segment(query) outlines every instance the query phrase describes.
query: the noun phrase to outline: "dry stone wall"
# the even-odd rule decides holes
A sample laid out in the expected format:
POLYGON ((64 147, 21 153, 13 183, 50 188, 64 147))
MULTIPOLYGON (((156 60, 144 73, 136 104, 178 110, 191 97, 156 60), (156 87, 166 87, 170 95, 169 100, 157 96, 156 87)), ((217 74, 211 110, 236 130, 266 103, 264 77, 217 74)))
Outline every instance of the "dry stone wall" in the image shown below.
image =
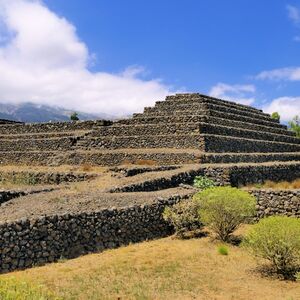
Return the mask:
POLYGON ((49 188, 45 187, 47 188, 36 188, 38 189, 33 188, 21 190, 20 189, 14 190, 0 190, 0 205, 13 199, 16 198, 27 195, 32 194, 36 194, 46 192, 50 192, 58 188, 49 188))
POLYGON ((11 164, 22 165, 59 165, 63 164, 72 165, 88 164, 92 165, 111 166, 132 163, 140 164, 142 162, 151 162, 154 164, 159 164, 164 165, 173 164, 192 163, 199 162, 200 157, 196 157, 194 153, 184 152, 185 151, 180 152, 166 153, 163 152, 153 153, 147 151, 143 152, 131 152, 124 150, 125 151, 111 152, 81 151, 63 152, 55 151, 33 152, 6 152, 5 155, 0 156, 0 164, 5 165, 11 164))
POLYGON ((283 215, 296 217, 300 217, 300 190, 273 190, 267 189, 269 190, 253 190, 249 192, 256 197, 257 201, 257 214, 259 218, 261 218, 273 215, 283 215))
POLYGON ((92 130, 97 128, 100 126, 108 126, 112 124, 112 121, 100 120, 94 121, 85 121, 65 122, 61 122, 35 123, 31 123, 10 125, 0 125, 0 134, 4 135, 9 134, 27 134, 31 133, 56 132, 72 131, 85 130, 92 130))
MULTIPOLYGON (((174 196, 168 199, 161 199, 151 204, 137 205, 120 209, 109 209, 93 212, 85 212, 78 214, 69 214, 49 216, 43 216, 37 219, 21 219, 17 221, 0 224, 0 272, 7 272, 30 267, 56 261, 62 257, 71 258, 79 255, 116 247, 142 241, 166 236, 172 233, 173 229, 162 219, 162 213, 165 207, 183 201, 187 201, 188 197, 174 196)), ((257 199, 257 214, 259 218, 277 214, 300 217, 300 190, 287 191, 253 190, 251 192, 257 199)))
POLYGON ((26 195, 27 194, 23 191, 3 191, 5 190, 1 191, 0 189, 0 205, 12 199, 22 196, 26 195))
POLYGON ((4 183, 8 182, 11 183, 31 185, 42 184, 57 184, 75 182, 79 182, 93 179, 97 177, 97 174, 84 173, 62 172, 44 172, 22 171, 0 172, 0 182, 4 183))
POLYGON ((133 183, 124 186, 111 189, 110 192, 131 192, 154 191, 180 186, 181 183, 191 184, 195 176, 205 176, 213 180, 217 186, 226 186, 228 185, 236 187, 247 186, 245 185, 256 183, 263 183, 267 180, 271 180, 277 182, 284 180, 288 181, 292 181, 300 177, 300 164, 290 165, 279 164, 277 165, 262 166, 256 165, 250 165, 223 167, 202 167, 199 164, 199 168, 183 171, 177 170, 179 171, 171 176, 165 176, 163 175, 158 178, 151 179, 146 181, 133 183))
POLYGON ((27 139, 27 138, 16 140, 1 140, 0 145, 0 151, 4 152, 29 151, 64 151, 71 150, 76 142, 76 140, 71 137, 67 137, 66 138, 62 138, 40 139, 27 139))
POLYGON ((95 212, 77 214, 73 215, 69 214, 53 216, 44 216, 34 220, 24 219, 14 222, 4 223, 0 224, 0 272, 7 272, 55 261, 62 257, 71 258, 85 253, 89 253, 145 240, 167 236, 174 231, 162 218, 162 213, 165 207, 174 204, 184 199, 179 196, 175 196, 168 199, 163 199, 151 204, 139 205, 128 207, 121 209, 108 209, 95 212))

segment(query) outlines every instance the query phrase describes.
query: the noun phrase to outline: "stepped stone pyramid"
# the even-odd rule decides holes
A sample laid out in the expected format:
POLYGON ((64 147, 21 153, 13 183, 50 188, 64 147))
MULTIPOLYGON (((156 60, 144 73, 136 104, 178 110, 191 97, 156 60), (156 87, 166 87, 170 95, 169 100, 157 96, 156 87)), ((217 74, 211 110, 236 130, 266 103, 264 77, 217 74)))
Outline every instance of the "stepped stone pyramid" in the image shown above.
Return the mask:
POLYGON ((273 161, 300 161, 300 139, 296 138, 294 133, 287 130, 286 126, 271 118, 269 114, 264 113, 260 110, 251 107, 198 94, 178 94, 174 96, 168 96, 165 101, 156 102, 156 106, 144 108, 144 113, 134 114, 132 118, 119 121, 111 126, 98 128, 78 143, 84 148, 113 149, 129 149, 131 153, 133 148, 138 150, 147 149, 145 158, 156 160, 161 154, 169 155, 168 162, 181 163, 195 162, 206 163, 268 162, 273 161))
POLYGON ((105 121, 93 121, 69 123, 9 124, 0 124, 0 160, 2 164, 80 164, 84 163, 107 166, 112 166, 126 163, 141 164, 154 163, 159 165, 182 164, 197 164, 214 168, 235 168, 235 173, 230 177, 239 176, 240 166, 244 168, 244 178, 248 172, 256 173, 258 168, 265 174, 257 177, 258 181, 262 179, 290 180, 300 177, 300 141, 286 126, 279 123, 261 110, 252 107, 218 99, 196 93, 194 94, 179 94, 167 97, 165 101, 157 101, 155 106, 145 108, 143 113, 134 114, 132 118, 120 120, 115 122, 105 121))

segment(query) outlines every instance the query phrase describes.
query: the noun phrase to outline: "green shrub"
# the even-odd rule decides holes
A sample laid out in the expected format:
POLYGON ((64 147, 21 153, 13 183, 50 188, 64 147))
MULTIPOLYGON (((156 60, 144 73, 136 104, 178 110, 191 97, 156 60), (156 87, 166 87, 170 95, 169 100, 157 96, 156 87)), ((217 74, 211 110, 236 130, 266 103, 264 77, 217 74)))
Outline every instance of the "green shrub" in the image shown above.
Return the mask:
POLYGON ((215 185, 214 181, 204 176, 195 176, 193 184, 195 185, 193 186, 202 190, 204 190, 208 188, 214 187, 215 185))
POLYGON ((287 278, 292 274, 295 274, 300 265, 300 219, 283 216, 273 216, 261 220, 256 224, 252 228, 246 236, 242 244, 249 249, 255 256, 269 260, 275 268, 277 272, 287 278))
POLYGON ((74 121, 78 121, 79 120, 78 113, 75 112, 70 115, 70 120, 74 121))
POLYGON ((218 252, 220 255, 224 255, 227 256, 229 254, 228 247, 224 245, 220 245, 218 248, 218 252))
POLYGON ((216 237, 223 241, 229 241, 231 235, 240 225, 248 220, 255 215, 255 210, 256 202, 255 198, 248 193, 239 189, 230 187, 215 187, 203 191, 194 195, 194 200, 199 203, 199 214, 201 222, 211 228, 211 230, 218 236, 216 237))
POLYGON ((278 112, 273 112, 271 115, 271 117, 272 119, 280 121, 280 116, 278 112))
POLYGON ((289 122, 289 129, 297 134, 295 135, 300 138, 300 118, 299 116, 295 116, 292 121, 289 122))
POLYGON ((55 297, 52 293, 47 291, 43 286, 36 285, 11 277, 13 278, 0 278, 0 299, 3 300, 57 300, 62 298, 55 297))
POLYGON ((166 207, 163 214, 163 218, 172 225, 174 226, 175 230, 177 236, 183 237, 184 233, 190 231, 202 228, 201 227, 201 223, 199 221, 198 213, 199 205, 194 201, 183 201, 185 202, 180 202, 171 207, 166 207))

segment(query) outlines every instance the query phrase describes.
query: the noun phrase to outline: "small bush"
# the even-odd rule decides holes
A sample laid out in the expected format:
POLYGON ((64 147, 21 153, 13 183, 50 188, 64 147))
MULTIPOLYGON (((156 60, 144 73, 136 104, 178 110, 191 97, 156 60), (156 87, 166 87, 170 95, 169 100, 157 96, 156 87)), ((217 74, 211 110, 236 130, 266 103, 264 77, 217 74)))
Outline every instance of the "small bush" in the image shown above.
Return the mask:
POLYGON ((224 245, 220 245, 218 248, 218 252, 220 255, 224 255, 227 256, 229 254, 228 247, 224 245))
POLYGON ((175 229, 176 235, 182 238, 185 232, 196 230, 201 228, 201 224, 199 220, 198 213, 199 205, 194 201, 186 201, 175 204, 173 207, 166 207, 163 214, 163 218, 172 225, 173 225, 175 229))
POLYGON ((285 278, 289 278, 290 276, 295 274, 300 265, 300 219, 283 216, 273 216, 261 220, 256 224, 252 228, 243 241, 243 245, 249 249, 255 256, 269 260, 275 268, 278 274, 282 274, 285 278))
POLYGON ((195 185, 193 186, 202 190, 204 190, 215 186, 215 185, 214 181, 204 176, 196 176, 193 183, 195 185))
POLYGON ((289 129, 294 132, 295 132, 296 136, 300 138, 300 118, 299 116, 295 116, 292 121, 289 122, 289 129))
POLYGON ((74 112, 70 115, 70 120, 74 121, 78 121, 79 120, 78 113, 74 112))
POLYGON ((280 121, 280 116, 278 112, 274 112, 271 114, 271 118, 275 120, 280 121))
POLYGON ((248 220, 255 215, 255 210, 256 202, 255 198, 248 193, 239 189, 230 187, 215 187, 203 191, 194 195, 194 200, 198 202, 200 207, 199 212, 200 219, 203 224, 208 226, 218 236, 216 237, 223 241, 229 241, 231 235, 240 225, 248 220))

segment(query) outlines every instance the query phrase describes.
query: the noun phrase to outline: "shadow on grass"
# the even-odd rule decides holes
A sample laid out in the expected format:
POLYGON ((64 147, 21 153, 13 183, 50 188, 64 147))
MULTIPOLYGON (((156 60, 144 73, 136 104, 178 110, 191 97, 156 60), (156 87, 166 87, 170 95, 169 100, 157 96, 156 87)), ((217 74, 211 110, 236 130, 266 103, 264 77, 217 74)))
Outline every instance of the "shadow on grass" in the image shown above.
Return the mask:
POLYGON ((186 232, 174 234, 172 237, 174 239, 189 240, 187 239, 200 238, 207 237, 209 234, 209 232, 204 230, 200 230, 201 229, 197 230, 189 231, 186 232))
POLYGON ((278 272, 274 266, 268 263, 264 263, 264 264, 258 266, 252 270, 250 270, 254 273, 259 273, 261 276, 272 279, 275 279, 287 281, 296 281, 296 275, 300 270, 299 268, 291 269, 283 273, 278 272))

